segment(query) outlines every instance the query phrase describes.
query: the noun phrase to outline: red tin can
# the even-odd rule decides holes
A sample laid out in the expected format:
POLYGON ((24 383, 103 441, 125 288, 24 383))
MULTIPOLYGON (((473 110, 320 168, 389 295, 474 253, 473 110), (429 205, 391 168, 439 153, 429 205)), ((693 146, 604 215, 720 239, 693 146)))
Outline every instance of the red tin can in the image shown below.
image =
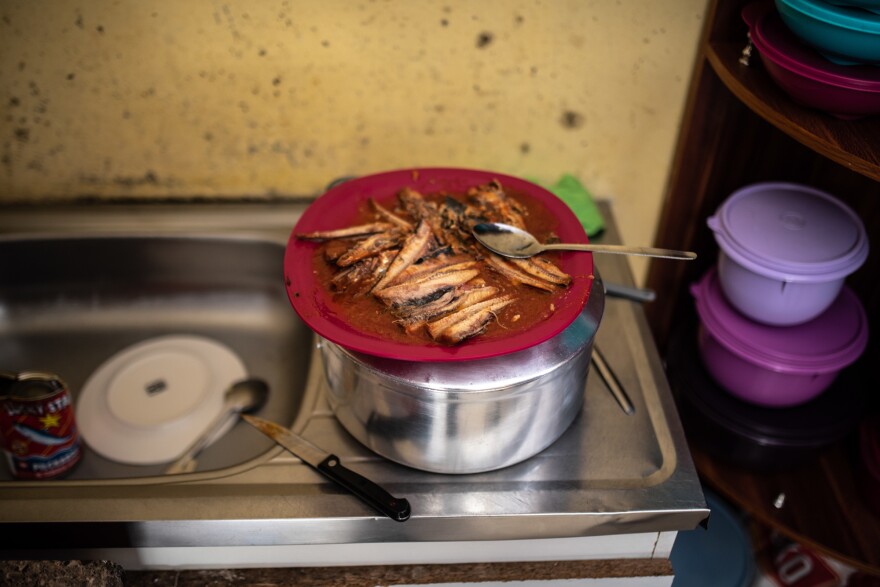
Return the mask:
POLYGON ((59 377, 47 373, 29 372, 13 373, 0 371, 0 440, 13 475, 20 479, 49 479, 65 475, 78 463, 82 455, 81 443, 75 421, 73 401, 67 387, 59 377))

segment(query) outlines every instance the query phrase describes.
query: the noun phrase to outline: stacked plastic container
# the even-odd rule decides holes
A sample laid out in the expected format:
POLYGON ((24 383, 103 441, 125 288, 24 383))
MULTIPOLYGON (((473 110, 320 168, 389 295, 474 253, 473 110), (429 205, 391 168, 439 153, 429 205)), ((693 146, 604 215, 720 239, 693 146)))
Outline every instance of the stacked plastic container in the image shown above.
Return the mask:
POLYGON ((798 103, 846 119, 853 119, 880 114, 880 67, 880 19, 880 0, 775 0, 775 4, 756 2, 745 7, 742 15, 748 26, 751 40, 771 78, 798 103))
MULTIPOLYGON (((744 405, 715 409, 716 415, 731 420, 735 412, 740 430, 761 425, 763 440, 757 440, 754 431, 744 433, 755 442, 772 445, 768 423, 784 423, 787 417, 800 417, 815 430, 787 430, 779 433, 788 438, 804 436, 815 446, 823 412, 831 416, 834 410, 812 410, 804 405, 817 402, 844 369, 860 358, 868 343, 868 320, 860 300, 844 283, 845 278, 857 270, 867 258, 869 245, 863 223, 851 209, 828 193, 800 184, 772 182, 750 185, 731 194, 708 221, 719 248, 718 263, 691 287, 699 320, 698 345, 701 362, 719 390, 702 393, 728 393, 744 405)), ((725 398, 690 398, 706 409, 723 405, 725 398)), ((836 428, 826 441, 831 443, 842 432, 836 428)), ((730 428, 730 421, 718 424, 730 428)), ((841 413, 833 413, 839 422, 841 413)))

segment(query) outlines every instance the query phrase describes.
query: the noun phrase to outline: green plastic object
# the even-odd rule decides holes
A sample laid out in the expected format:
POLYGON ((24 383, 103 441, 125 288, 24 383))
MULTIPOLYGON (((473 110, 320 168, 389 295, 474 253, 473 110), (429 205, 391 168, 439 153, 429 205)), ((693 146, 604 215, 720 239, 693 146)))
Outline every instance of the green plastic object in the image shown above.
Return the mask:
POLYGON ((570 174, 564 174, 555 184, 549 185, 532 180, 552 192, 569 206, 583 226, 587 235, 592 238, 602 233, 605 227, 604 220, 590 193, 577 178, 570 174))

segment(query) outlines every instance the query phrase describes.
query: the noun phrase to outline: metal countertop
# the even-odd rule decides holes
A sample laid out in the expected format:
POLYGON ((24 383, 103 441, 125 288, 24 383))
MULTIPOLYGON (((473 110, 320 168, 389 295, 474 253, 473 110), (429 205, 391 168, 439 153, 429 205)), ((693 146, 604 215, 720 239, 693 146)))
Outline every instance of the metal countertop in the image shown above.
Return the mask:
MULTIPOLYGON (((658 354, 639 303, 608 296, 596 341, 633 402, 635 414, 624 414, 593 368, 588 376, 584 408, 569 430, 548 449, 522 463, 494 472, 465 475, 445 475, 422 472, 391 463, 362 447, 339 426, 327 404, 319 354, 311 347, 312 365, 302 411, 292 427, 354 469, 411 502, 414 514, 405 524, 378 517, 357 499, 337 489, 295 458, 276 447, 248 463, 221 471, 206 471, 179 479, 160 478, 40 483, 0 482, 0 500, 16 507, 0 509, 0 527, 23 546, 51 535, 56 547, 75 545, 143 547, 320 544, 556 538, 686 530, 696 527, 709 514, 658 354)), ((235 204, 97 205, 85 216, 81 208, 13 207, 0 213, 0 237, 94 231, 112 233, 200 233, 267 238, 283 245, 305 202, 249 203, 235 204)), ((594 255, 604 281, 627 285, 634 283, 625 256, 594 255)), ((598 242, 619 242, 609 203, 598 203, 608 226, 598 242)))

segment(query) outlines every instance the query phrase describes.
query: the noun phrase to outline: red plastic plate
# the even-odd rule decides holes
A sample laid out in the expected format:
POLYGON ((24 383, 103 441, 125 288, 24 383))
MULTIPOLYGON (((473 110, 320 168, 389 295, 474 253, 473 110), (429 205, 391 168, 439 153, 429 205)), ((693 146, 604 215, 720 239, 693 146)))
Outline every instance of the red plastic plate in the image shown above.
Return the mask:
POLYGON ((345 227, 352 224, 362 206, 372 197, 382 203, 393 202, 398 192, 406 186, 426 194, 441 192, 463 193, 472 187, 496 179, 509 191, 524 194, 541 203, 558 221, 555 231, 563 242, 588 243, 584 229, 569 207, 549 191, 519 178, 486 171, 451 168, 425 168, 396 170, 348 180, 330 189, 307 208, 293 230, 286 249, 284 261, 285 283, 290 301, 297 314, 319 335, 350 350, 376 356, 402 360, 437 362, 482 359, 522 350, 543 342, 559 333, 572 323, 586 304, 592 284, 593 264, 591 253, 562 253, 559 258, 559 266, 574 278, 565 294, 554 300, 556 309, 549 319, 507 337, 482 340, 478 336, 453 347, 417 340, 410 343, 386 340, 343 319, 333 310, 332 295, 325 284, 318 282, 313 266, 314 252, 319 243, 298 239, 294 234, 345 227))

